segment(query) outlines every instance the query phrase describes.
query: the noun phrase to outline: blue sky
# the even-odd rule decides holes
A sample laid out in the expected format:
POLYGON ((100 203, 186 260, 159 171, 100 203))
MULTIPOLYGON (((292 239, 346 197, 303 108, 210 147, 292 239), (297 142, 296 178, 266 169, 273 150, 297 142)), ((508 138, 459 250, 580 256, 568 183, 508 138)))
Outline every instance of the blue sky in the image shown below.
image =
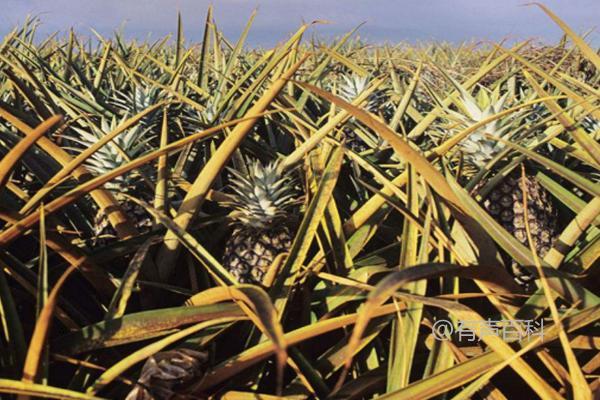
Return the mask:
MULTIPOLYGON (((196 41, 200 39, 207 6, 213 3, 216 22, 230 40, 236 40, 253 9, 258 8, 258 14, 249 37, 249 44, 257 46, 271 46, 287 37, 304 21, 327 20, 331 23, 314 26, 311 31, 325 38, 338 36, 365 21, 359 32, 362 37, 373 42, 388 42, 441 40, 455 42, 474 40, 490 40, 534 38, 551 43, 560 37, 561 30, 536 6, 523 6, 526 1, 504 0, 272 0, 223 0, 217 1, 185 0, 1 0, 0 34, 4 35, 29 14, 39 15, 42 22, 40 34, 44 35, 56 31, 65 31, 72 27, 81 34, 89 34, 92 27, 104 35, 122 27, 128 37, 156 39, 175 31, 177 11, 181 11, 187 40, 196 41)), ((600 0, 547 0, 543 2, 579 33, 600 27, 600 0)), ((600 42, 600 32, 594 31, 590 37, 595 46, 600 42)))

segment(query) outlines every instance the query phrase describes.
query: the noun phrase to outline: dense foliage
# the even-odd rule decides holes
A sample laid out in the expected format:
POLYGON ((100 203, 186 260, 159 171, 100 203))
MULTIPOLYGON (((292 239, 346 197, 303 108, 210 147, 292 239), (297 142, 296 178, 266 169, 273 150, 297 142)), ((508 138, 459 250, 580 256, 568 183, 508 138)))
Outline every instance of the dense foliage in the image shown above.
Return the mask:
POLYGON ((372 46, 350 33, 333 42, 303 41, 308 24, 272 50, 250 50, 245 45, 252 18, 236 43, 226 40, 208 11, 202 43, 186 43, 180 19, 175 38, 141 43, 120 37, 35 37, 38 20, 30 20, 6 37, 0 46, 0 394, 56 398, 188 398, 263 399, 280 398, 502 398, 589 399, 600 390, 598 257, 600 253, 600 56, 548 9, 540 8, 566 32, 557 45, 444 44, 372 46), (437 338, 439 321, 447 321, 455 334, 437 338), (472 341, 462 328, 469 321, 472 341), (482 330, 494 323, 495 334, 482 330))

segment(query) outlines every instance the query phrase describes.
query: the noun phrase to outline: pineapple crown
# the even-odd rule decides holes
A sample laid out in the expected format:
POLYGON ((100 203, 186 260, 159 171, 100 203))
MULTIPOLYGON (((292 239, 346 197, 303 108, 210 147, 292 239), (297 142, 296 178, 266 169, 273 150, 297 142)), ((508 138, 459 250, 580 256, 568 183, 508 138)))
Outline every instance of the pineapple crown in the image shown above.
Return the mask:
MULTIPOLYGON (((476 99, 464 92, 461 97, 461 103, 466 112, 466 117, 461 115, 462 120, 469 123, 477 123, 498 113, 504 109, 508 95, 507 93, 500 97, 496 91, 491 98, 483 89, 477 99, 476 99)), ((485 132, 494 136, 502 136, 509 127, 510 129, 509 119, 497 119, 480 128, 485 132)))
POLYGON ((368 86, 368 77, 362 77, 353 73, 352 75, 342 75, 341 78, 342 78, 341 83, 339 87, 339 95, 343 98, 348 101, 352 101, 364 91, 368 86))
MULTIPOLYGON (((364 91, 368 88, 370 81, 369 77, 365 77, 355 74, 349 75, 342 75, 340 84, 338 88, 338 94, 340 97, 348 102, 352 102, 356 98, 364 91)), ((380 90, 377 90, 369 96, 366 107, 368 111, 375 112, 386 100, 384 91, 380 90)))
POLYGON ((234 169, 229 169, 231 176, 230 188, 233 193, 230 200, 224 204, 234 210, 229 214, 234 222, 242 225, 259 229, 265 229, 271 227, 276 223, 284 222, 289 219, 290 215, 289 211, 293 206, 298 204, 300 199, 297 192, 293 176, 281 174, 278 161, 264 165, 258 160, 251 163, 248 168, 248 177, 234 169))
MULTIPOLYGON (((112 141, 99 148, 91 157, 86 160, 86 166, 91 170, 101 175, 110 171, 124 164, 128 161, 125 156, 131 158, 135 158, 141 155, 147 150, 148 144, 154 137, 148 133, 150 129, 138 124, 113 138, 112 141)), ((100 126, 90 125, 91 130, 86 130, 78 128, 74 128, 78 135, 75 137, 71 136, 67 139, 74 141, 84 147, 88 147, 94 144, 103 137, 113 131, 127 119, 129 115, 125 115, 119 123, 114 116, 110 121, 103 116, 100 122, 100 126)), ((113 183, 108 185, 108 188, 123 189, 127 180, 125 176, 120 176, 113 181, 113 183)))
POLYGON ((590 133, 595 140, 600 140, 600 121, 591 116, 587 116, 583 118, 581 122, 581 126, 585 129, 586 132, 590 133))
MULTIPOLYGON (((486 135, 491 135, 497 137, 502 137, 514 126, 519 117, 523 113, 516 113, 493 121, 483 126, 471 134, 460 143, 459 146, 464 156, 466 162, 478 168, 482 167, 501 151, 504 149, 505 145, 498 141, 486 137, 486 135)), ((500 96, 499 88, 490 94, 483 89, 478 93, 477 98, 472 97, 467 91, 461 89, 461 97, 458 103, 459 107, 463 109, 463 113, 447 110, 451 115, 465 126, 469 126, 482 121, 504 110, 509 93, 500 96)))
POLYGON ((200 111, 187 105, 183 107, 182 121, 186 130, 191 132, 208 127, 218 120, 219 114, 218 106, 211 97, 206 101, 204 110, 200 111))
MULTIPOLYGON (((134 115, 143 111, 159 102, 164 96, 161 88, 143 84, 139 84, 134 86, 130 91, 116 91, 116 97, 111 101, 117 106, 129 114, 134 115)), ((154 124, 160 114, 160 110, 156 110, 142 118, 141 123, 142 125, 149 126, 154 124)))

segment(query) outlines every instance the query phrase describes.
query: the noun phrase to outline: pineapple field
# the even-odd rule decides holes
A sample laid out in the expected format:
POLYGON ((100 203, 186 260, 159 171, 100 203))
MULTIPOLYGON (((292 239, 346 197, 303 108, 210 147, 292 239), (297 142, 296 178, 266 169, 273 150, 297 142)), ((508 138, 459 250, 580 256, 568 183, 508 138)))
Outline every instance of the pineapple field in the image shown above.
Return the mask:
POLYGON ((600 53, 547 7, 531 5, 565 33, 558 43, 373 44, 361 40, 356 29, 332 41, 318 40, 319 21, 302 25, 271 50, 247 46, 254 14, 235 41, 225 37, 209 7, 204 26, 184 27, 180 16, 173 35, 154 42, 128 39, 118 33, 108 38, 95 31, 85 37, 72 31, 63 36, 36 34, 41 20, 31 17, 5 37, 0 44, 0 398, 80 399, 431 399, 593 399, 600 395, 600 53), (185 40, 186 30, 203 30, 201 42, 185 40))

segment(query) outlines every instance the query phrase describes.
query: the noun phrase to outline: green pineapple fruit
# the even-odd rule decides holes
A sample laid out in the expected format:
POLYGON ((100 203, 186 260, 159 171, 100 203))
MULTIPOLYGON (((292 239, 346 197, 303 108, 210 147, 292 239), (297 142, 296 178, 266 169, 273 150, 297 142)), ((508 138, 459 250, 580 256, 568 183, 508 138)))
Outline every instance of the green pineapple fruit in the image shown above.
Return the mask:
POLYGON ((223 261, 224 267, 241 283, 249 283, 260 284, 266 272, 278 254, 288 251, 292 242, 295 222, 292 211, 299 202, 299 197, 292 177, 288 175, 282 175, 279 171, 277 161, 263 166, 258 160, 249 166, 249 173, 247 177, 235 170, 231 170, 231 180, 230 187, 232 191, 231 200, 226 205, 234 210, 229 214, 232 219, 233 233, 226 243, 223 261))
MULTIPOLYGON (((553 205, 552 198, 545 188, 538 182, 533 172, 532 166, 525 164, 526 174, 523 180, 520 168, 516 168, 493 187, 484 197, 482 203, 487 212, 521 243, 529 248, 525 224, 525 211, 523 205, 523 181, 527 192, 528 222, 532 234, 533 244, 538 255, 542 258, 551 249, 556 233, 556 210, 553 205)), ((507 117, 494 120, 470 135, 459 144, 467 168, 479 171, 501 151, 505 148, 505 144, 485 136, 505 137, 514 126, 526 116, 522 112, 507 117)), ((455 112, 455 116, 464 122, 463 127, 472 125, 504 110, 508 94, 500 97, 498 89, 489 96, 483 88, 476 100, 464 91, 461 98, 466 116, 455 112)), ((530 290, 531 275, 515 262, 510 261, 510 270, 516 282, 522 285, 525 290, 530 290)), ((474 190, 480 190, 492 177, 479 182, 474 190)))

